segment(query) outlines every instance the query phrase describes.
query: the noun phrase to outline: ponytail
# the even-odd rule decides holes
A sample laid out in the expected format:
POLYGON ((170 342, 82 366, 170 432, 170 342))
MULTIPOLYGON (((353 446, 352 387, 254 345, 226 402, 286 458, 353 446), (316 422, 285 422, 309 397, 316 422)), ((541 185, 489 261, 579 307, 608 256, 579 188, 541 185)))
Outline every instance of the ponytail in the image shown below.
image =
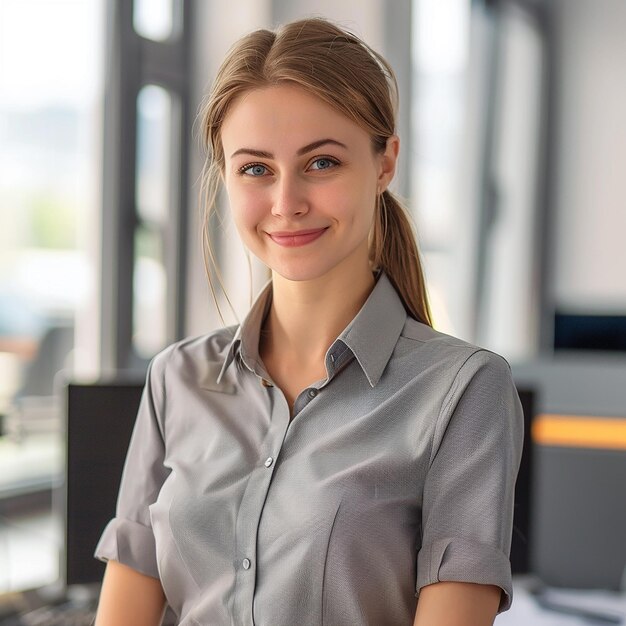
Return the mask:
POLYGON ((384 271, 399 294, 408 313, 418 321, 432 327, 432 318, 425 286, 424 276, 413 227, 405 209, 394 195, 387 190, 377 197, 376 213, 370 248, 370 259, 374 267, 384 271))

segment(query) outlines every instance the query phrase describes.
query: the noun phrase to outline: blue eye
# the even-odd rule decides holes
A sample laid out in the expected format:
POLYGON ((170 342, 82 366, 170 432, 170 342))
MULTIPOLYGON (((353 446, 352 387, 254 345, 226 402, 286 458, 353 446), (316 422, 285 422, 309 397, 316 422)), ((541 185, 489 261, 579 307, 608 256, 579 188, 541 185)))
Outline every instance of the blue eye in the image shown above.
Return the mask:
POLYGON ((259 177, 263 176, 267 173, 267 169, 264 165, 258 164, 253 164, 242 167, 239 171, 244 174, 254 177, 259 177))
POLYGON ((339 164, 336 160, 326 157, 321 157, 314 160, 311 164, 310 169, 317 170, 322 170, 331 168, 336 166, 339 164))

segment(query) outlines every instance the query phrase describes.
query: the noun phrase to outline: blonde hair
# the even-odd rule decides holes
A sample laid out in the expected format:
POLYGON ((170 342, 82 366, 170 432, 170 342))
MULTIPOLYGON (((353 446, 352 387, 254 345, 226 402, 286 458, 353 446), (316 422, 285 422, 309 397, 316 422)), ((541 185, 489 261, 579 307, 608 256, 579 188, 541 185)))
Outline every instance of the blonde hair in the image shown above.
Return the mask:
MULTIPOLYGON (((200 113, 202 139, 207 152, 201 187, 204 208, 203 245, 206 268, 212 292, 216 296, 208 264, 216 265, 210 244, 209 223, 225 162, 221 139, 221 127, 232 103, 242 94, 253 89, 284 83, 295 84, 323 100, 369 133, 375 152, 384 152, 388 139, 394 134, 397 102, 397 83, 392 69, 386 60, 355 35, 322 18, 308 18, 283 25, 275 31, 257 30, 240 39, 231 49, 222 64, 200 113)), ((385 190, 377 199, 375 218, 370 241, 370 259, 373 269, 383 269, 398 292, 408 313, 418 321, 432 325, 422 266, 414 232, 406 210, 391 191, 385 190)))

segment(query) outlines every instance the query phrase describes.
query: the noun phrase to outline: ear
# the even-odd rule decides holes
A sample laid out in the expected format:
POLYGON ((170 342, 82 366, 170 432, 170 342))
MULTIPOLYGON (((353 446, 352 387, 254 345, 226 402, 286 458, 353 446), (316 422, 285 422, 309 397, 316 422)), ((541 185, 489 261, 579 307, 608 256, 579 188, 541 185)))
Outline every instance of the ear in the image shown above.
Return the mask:
POLYGON ((384 151, 380 156, 380 161, 378 181, 378 188, 380 193, 386 190, 395 174, 400 145, 400 141, 398 135, 393 135, 388 138, 386 147, 384 151))

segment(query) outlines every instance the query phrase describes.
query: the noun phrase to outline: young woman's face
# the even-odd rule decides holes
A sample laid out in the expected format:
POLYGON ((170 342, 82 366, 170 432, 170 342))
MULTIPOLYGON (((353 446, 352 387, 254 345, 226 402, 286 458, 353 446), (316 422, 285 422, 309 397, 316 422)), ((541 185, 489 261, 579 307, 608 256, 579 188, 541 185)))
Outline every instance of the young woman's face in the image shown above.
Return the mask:
POLYGON ((223 123, 221 136, 225 157, 224 181, 234 219, 241 237, 250 251, 280 276, 295 281, 313 280, 334 272, 369 271, 368 252, 368 237, 373 220, 377 193, 385 189, 393 176, 398 149, 398 139, 394 136, 388 142, 387 150, 381 154, 374 153, 369 135, 355 123, 315 96, 297 86, 280 85, 250 91, 233 104, 223 123))

